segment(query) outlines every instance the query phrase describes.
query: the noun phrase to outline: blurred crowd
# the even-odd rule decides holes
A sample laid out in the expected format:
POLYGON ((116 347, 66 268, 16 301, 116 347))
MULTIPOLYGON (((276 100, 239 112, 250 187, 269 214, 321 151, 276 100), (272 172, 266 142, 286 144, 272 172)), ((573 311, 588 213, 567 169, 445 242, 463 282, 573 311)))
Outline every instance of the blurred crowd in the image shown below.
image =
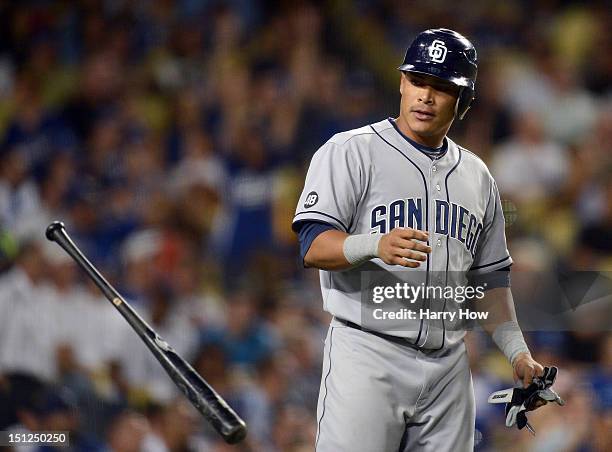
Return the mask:
MULTIPOLYGON (((425 4, 388 0, 271 1, 259 0, 84 0, 72 1, 0 1, 0 430, 70 430, 73 451, 312 451, 323 342, 329 318, 322 310, 317 271, 302 269, 290 223, 311 155, 335 133, 398 114, 399 74, 396 69, 410 40, 422 29, 443 26, 468 35, 478 50, 477 100, 464 121, 455 123, 449 136, 487 161, 504 198, 509 246, 517 271, 612 270, 612 59, 611 11, 606 1, 579 2, 552 0, 491 2, 431 1, 425 4), (47 224, 60 218, 77 244, 146 320, 217 389, 249 424, 248 441, 239 447, 227 447, 186 402, 133 331, 57 245, 42 241, 47 224)), ((557 390, 568 400, 565 408, 545 407, 530 416, 538 436, 504 428, 502 411, 485 403, 489 392, 511 386, 511 369, 488 339, 476 331, 467 335, 477 400, 477 450, 583 451, 612 451, 612 338, 609 319, 604 328, 527 333, 527 338, 538 361, 560 366, 557 390)))

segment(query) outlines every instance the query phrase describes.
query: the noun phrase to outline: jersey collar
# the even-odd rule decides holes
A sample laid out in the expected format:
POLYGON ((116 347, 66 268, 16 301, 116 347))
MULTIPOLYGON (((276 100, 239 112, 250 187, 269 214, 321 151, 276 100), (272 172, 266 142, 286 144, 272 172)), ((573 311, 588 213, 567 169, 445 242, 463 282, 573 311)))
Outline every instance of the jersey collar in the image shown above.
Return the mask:
POLYGON ((457 146, 449 137, 443 138, 446 146, 446 152, 442 153, 439 157, 433 159, 427 154, 413 145, 414 141, 409 139, 396 128, 394 123, 391 119, 386 119, 370 125, 374 130, 381 135, 388 144, 394 147, 408 158, 419 164, 420 167, 426 168, 435 163, 439 170, 449 169, 458 161, 459 151, 457 146))
POLYGON ((437 159, 443 156, 447 152, 448 148, 448 140, 444 136, 443 143, 440 147, 436 148, 431 147, 420 144, 410 138, 403 133, 399 128, 394 118, 389 117, 387 119, 399 135, 413 147, 419 151, 423 153, 432 159, 437 159))

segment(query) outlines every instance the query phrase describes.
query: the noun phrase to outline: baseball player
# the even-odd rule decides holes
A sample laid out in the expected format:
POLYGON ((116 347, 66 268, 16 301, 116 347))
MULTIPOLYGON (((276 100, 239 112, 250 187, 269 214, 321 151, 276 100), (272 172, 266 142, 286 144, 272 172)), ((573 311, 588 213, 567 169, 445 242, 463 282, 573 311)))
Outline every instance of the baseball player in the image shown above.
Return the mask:
POLYGON ((474 98, 477 63, 476 49, 463 35, 448 29, 430 29, 419 34, 407 50, 401 70, 399 116, 335 135, 313 155, 292 226, 298 234, 304 266, 319 268, 324 307, 333 317, 325 342, 323 370, 317 412, 316 450, 320 452, 459 451, 473 450, 475 412, 471 377, 463 339, 466 330, 448 328, 448 319, 409 318, 366 326, 366 318, 371 320, 376 311, 362 300, 362 277, 365 271, 390 272, 398 270, 426 286, 445 282, 451 274, 468 274, 487 290, 478 305, 490 314, 483 326, 512 364, 515 379, 527 386, 545 371, 531 356, 516 320, 510 289, 509 269, 512 261, 506 246, 503 216, 498 189, 485 164, 478 157, 445 136, 456 116, 462 120, 474 98))

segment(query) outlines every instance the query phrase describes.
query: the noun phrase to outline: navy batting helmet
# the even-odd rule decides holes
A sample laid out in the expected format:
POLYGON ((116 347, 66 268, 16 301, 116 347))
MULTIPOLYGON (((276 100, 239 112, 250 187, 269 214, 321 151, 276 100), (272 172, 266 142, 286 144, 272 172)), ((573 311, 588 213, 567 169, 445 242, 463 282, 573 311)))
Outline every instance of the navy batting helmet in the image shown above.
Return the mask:
POLYGON ((460 91, 455 110, 457 116, 462 119, 469 108, 475 96, 475 83, 477 72, 477 56, 475 48, 469 40, 460 34, 452 30, 441 28, 427 30, 420 33, 411 44, 406 53, 403 63, 398 69, 403 72, 415 72, 434 76, 448 81, 460 87, 460 91))

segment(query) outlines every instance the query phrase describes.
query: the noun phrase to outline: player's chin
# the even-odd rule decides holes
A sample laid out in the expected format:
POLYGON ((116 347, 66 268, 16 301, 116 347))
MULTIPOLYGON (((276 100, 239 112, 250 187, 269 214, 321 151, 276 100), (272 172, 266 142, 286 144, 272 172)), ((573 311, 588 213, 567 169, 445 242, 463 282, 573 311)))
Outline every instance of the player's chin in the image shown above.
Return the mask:
POLYGON ((427 136, 434 135, 441 128, 433 121, 420 121, 412 121, 409 125, 411 130, 417 133, 422 136, 427 136))

